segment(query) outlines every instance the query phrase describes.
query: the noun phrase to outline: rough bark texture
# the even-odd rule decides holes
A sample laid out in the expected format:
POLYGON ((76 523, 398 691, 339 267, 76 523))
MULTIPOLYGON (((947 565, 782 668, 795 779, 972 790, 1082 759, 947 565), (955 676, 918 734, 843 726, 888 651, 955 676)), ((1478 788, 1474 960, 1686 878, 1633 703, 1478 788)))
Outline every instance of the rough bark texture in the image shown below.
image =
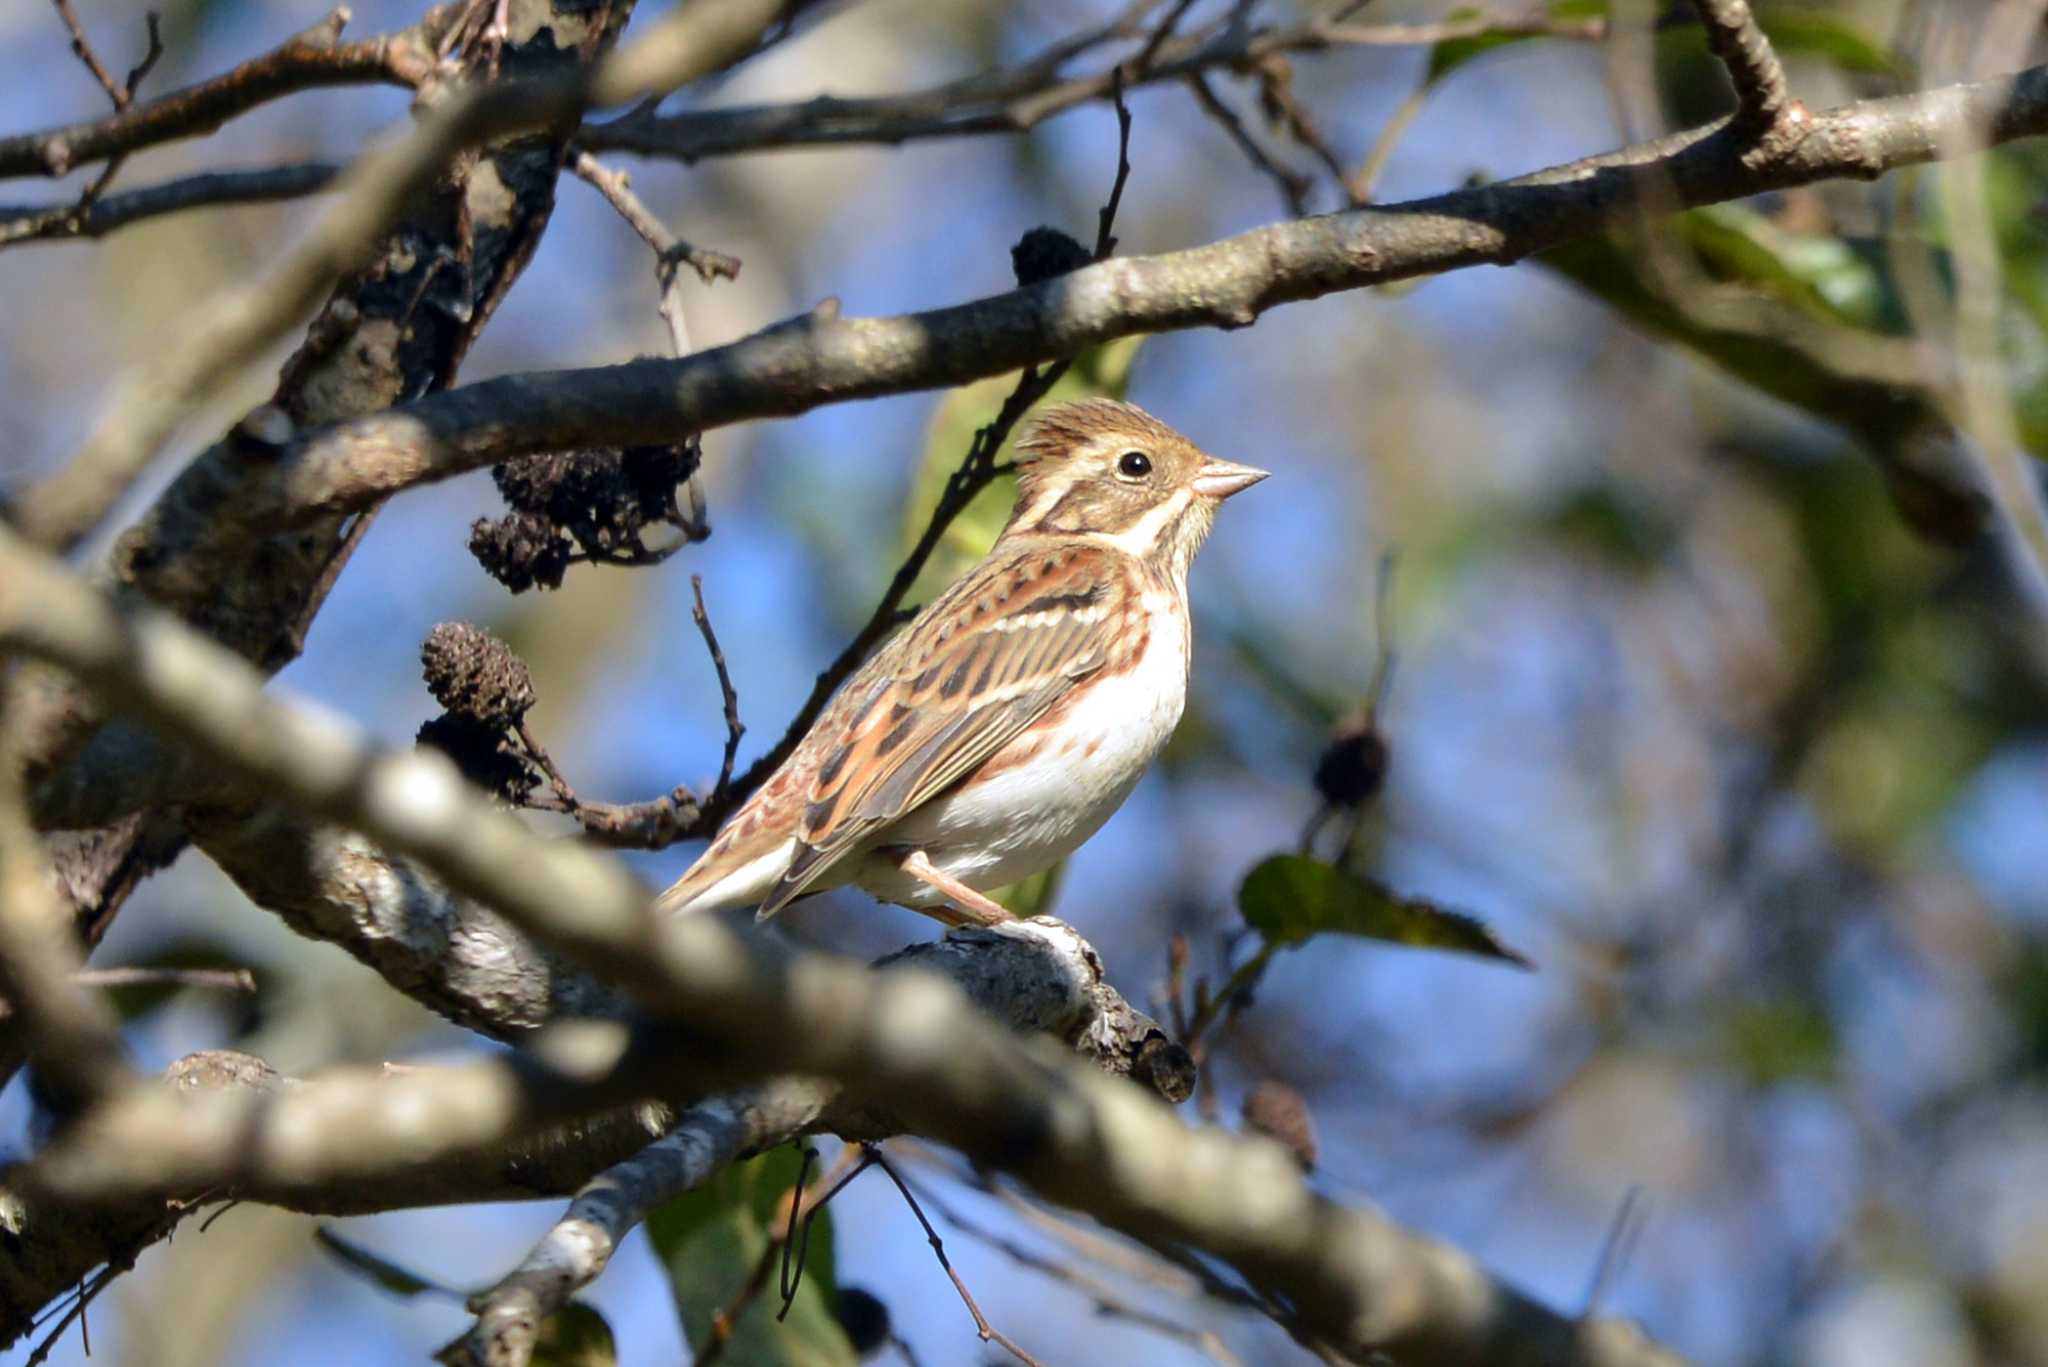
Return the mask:
MULTIPOLYGON (((401 221, 379 248, 372 265, 337 290, 282 373, 272 402, 301 426, 320 426, 444 388, 539 243, 553 209, 555 184, 566 152, 566 132, 508 140, 464 158, 401 221)), ((162 603, 269 673, 298 656, 311 623, 359 540, 373 505, 334 516, 309 520, 282 535, 269 528, 239 544, 237 555, 212 567, 206 593, 166 598, 154 583, 148 523, 124 536, 115 569, 124 591, 162 603)), ((95 944, 130 891, 184 848, 176 814, 152 802, 109 817, 65 822, 88 830, 52 851, 82 938, 95 944)), ((595 29, 577 0, 518 0, 503 63, 512 73, 543 72, 587 61, 609 44, 631 14, 631 3, 610 5, 595 29)), ((416 79, 428 67, 448 14, 438 9, 411 30, 347 48, 315 51, 302 36, 276 54, 278 70, 303 75, 310 68, 360 80, 362 64, 416 79)), ((62 709, 57 736, 29 773, 46 775, 76 746, 91 741, 80 769, 89 776, 104 762, 118 775, 159 771, 166 756, 149 738, 128 727, 93 731, 99 714, 74 697, 62 709)), ((185 109, 176 131, 195 131, 269 96, 274 84, 262 76, 236 79, 212 95, 197 87, 183 105, 138 107, 185 109)), ((239 484, 263 475, 262 453, 232 434, 193 463, 213 476, 212 494, 232 499, 239 484)), ((74 161, 86 139, 66 132, 74 161)), ((145 782, 136 789, 147 801, 159 795, 145 782)))
MULTIPOLYGON (((91 1165, 42 1172, 65 1183, 55 1191, 22 1180, 0 1187, 0 1223, 10 1234, 0 1266, 0 1347, 18 1340, 36 1311, 105 1261, 125 1262, 174 1228, 201 1195, 258 1200, 307 1213, 348 1214, 423 1205, 535 1197, 568 1192, 615 1165, 633 1165, 574 1215, 579 1221, 626 1216, 622 1196, 683 1190, 658 1184, 710 1175, 712 1158, 725 1161, 813 1129, 878 1138, 900 1132, 889 1108, 871 1099, 841 1103, 839 1086, 817 1078, 775 1080, 720 1098, 673 1091, 664 1104, 609 1105, 533 1131, 496 1137, 507 1112, 529 1115, 548 1105, 587 1110, 590 1095, 564 1089, 561 1078, 522 1098, 519 1077, 494 1067, 385 1075, 359 1068, 300 1085, 246 1055, 216 1050, 184 1059, 169 1072, 176 1090, 218 1092, 222 1106, 195 1112, 168 1096, 146 1096, 95 1122, 93 1143, 121 1158, 117 1182, 91 1165), (233 1173, 191 1177, 192 1167, 233 1153, 233 1173), (646 1146, 680 1122, 689 1132, 660 1148, 646 1146), (121 1199, 80 1200, 126 1186, 121 1199), (679 1156, 688 1161, 680 1178, 670 1165, 679 1156)), ((1094 950, 1062 922, 1041 921, 902 951, 888 965, 951 978, 975 1004, 1016 1032, 1050 1034, 1109 1073, 1131 1075, 1128 1059, 1157 1053, 1161 1029, 1103 982, 1094 950)), ((438 915, 413 919, 407 967, 478 987, 464 1023, 502 1037, 532 1034, 536 1004, 562 994, 552 968, 531 977, 539 956, 525 952, 526 972, 499 957, 520 940, 495 919, 481 934, 470 922, 483 913, 440 895, 438 915), (437 969, 429 951, 438 942, 449 967, 437 969)), ((330 937, 365 957, 392 945, 381 909, 364 906, 357 921, 329 929, 330 937)), ((635 1047, 644 1064, 687 1078, 698 1051, 657 1033, 635 1047)), ((366 853, 366 886, 409 881, 397 870, 366 853)), ((624 1013, 625 1006, 586 979, 580 999, 624 1013)), ((450 992, 414 983, 421 1000, 444 1005, 450 992)), ((1138 1079, 1162 1094, 1175 1097, 1171 1075, 1138 1079)), ((564 1238, 592 1250, 581 1223, 564 1238)), ((602 1263, 576 1263, 594 1278, 602 1263)), ((634 1090, 631 1073, 613 1089, 634 1090)))

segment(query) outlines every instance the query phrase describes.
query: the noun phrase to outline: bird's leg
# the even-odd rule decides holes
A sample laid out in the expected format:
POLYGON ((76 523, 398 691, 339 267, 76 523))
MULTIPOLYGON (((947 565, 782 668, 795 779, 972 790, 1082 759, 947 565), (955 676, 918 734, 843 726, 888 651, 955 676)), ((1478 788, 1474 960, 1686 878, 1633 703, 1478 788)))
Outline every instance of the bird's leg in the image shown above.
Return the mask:
POLYGON ((986 927, 1011 922, 1017 918, 1007 908, 939 870, 922 849, 912 849, 899 862, 899 868, 905 873, 939 892, 951 903, 950 907, 914 908, 950 926, 971 925, 986 927))

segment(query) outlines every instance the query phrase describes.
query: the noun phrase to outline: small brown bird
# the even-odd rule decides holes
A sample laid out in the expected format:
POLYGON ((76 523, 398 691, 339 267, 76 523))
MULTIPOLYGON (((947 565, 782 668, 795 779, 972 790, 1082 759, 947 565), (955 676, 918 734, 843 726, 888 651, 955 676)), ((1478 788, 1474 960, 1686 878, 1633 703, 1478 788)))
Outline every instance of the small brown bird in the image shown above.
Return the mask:
POLYGON ((737 812, 697 862, 655 904, 661 910, 689 913, 755 905, 764 920, 798 897, 850 884, 953 925, 1007 921, 1011 913, 982 893, 1046 869, 1084 843, 1123 802, 1182 716, 1191 659, 1186 576, 1223 500, 1266 477, 1266 472, 1208 456, 1181 435, 1129 403, 1090 399, 1044 410, 1016 441, 1019 484, 1016 508, 988 556, 925 608, 848 681, 786 761, 737 812))

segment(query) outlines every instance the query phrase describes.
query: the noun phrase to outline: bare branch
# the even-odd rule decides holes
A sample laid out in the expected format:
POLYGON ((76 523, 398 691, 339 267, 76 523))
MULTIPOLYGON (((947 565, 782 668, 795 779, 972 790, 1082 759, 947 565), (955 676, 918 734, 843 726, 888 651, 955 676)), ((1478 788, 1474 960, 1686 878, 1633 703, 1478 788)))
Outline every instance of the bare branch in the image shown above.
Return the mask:
POLYGON ((699 1186, 745 1154, 766 1149, 804 1131, 818 1116, 829 1091, 814 1081, 786 1080, 697 1104, 682 1115, 671 1133, 594 1178, 579 1191, 563 1216, 500 1282, 470 1302, 478 1320, 468 1334, 438 1355, 443 1362, 485 1364, 489 1367, 525 1367, 540 1324, 601 1275, 623 1238, 654 1209, 675 1196, 699 1186))
POLYGON ((140 221, 194 209, 289 200, 329 189, 341 169, 324 163, 299 163, 268 168, 197 174, 118 194, 98 196, 87 202, 47 206, 0 206, 0 247, 36 240, 96 239, 140 221))
MULTIPOLYGON (((518 820, 465 789, 445 765, 414 755, 376 755, 340 725, 264 695, 259 673, 157 612, 122 614, 68 570, 0 529, 0 648, 25 652, 72 671, 104 697, 176 735, 239 778, 355 827, 387 848, 415 856, 449 887, 476 894, 522 929, 581 961, 661 1015, 684 1012, 701 1056, 740 1073, 786 1072, 841 1081, 856 1109, 834 1117, 839 1133, 867 1138, 864 1119, 949 1142, 977 1161, 1015 1172, 1044 1194, 1144 1238, 1198 1247, 1294 1305, 1304 1327, 1349 1352, 1378 1348, 1419 1361, 1461 1359, 1502 1365, 1674 1362, 1626 1325, 1572 1321, 1491 1280, 1462 1254, 1394 1227, 1372 1212, 1341 1207, 1305 1187, 1294 1157, 1270 1142, 1190 1129, 1136 1087, 1067 1062, 1063 1048, 1018 1037, 988 1019, 956 988, 917 974, 876 974, 806 953, 774 954, 709 917, 652 918, 645 891, 611 861, 579 844, 538 842, 518 820)), ((91 1189, 135 1189, 140 1178, 194 1181, 244 1172, 252 1117, 243 1110, 211 1118, 224 1149, 164 1144, 166 1115, 142 1125, 75 1128, 122 1139, 108 1149, 67 1138, 70 1171, 91 1189)), ((463 1085, 485 1117, 512 1128, 549 1098, 478 1073, 463 1085)), ((447 1137, 486 1144, 494 1134, 474 1116, 448 1119, 447 1137)), ((980 935, 1072 936, 1064 927, 1037 921, 980 935)), ((963 952, 957 935, 933 952, 963 952)), ((440 1114, 441 1102, 423 1098, 424 1114, 440 1114)), ((1098 1020, 1076 1042, 1089 1049, 1098 1020)))
POLYGON ((367 262, 397 212, 435 178, 458 151, 475 144, 576 118, 587 106, 633 99, 709 72, 739 54, 732 46, 744 36, 748 46, 780 13, 783 5, 756 0, 730 5, 699 0, 675 10, 643 37, 590 66, 528 80, 460 89, 426 114, 411 133, 363 155, 336 184, 342 200, 270 279, 220 300, 181 347, 169 348, 121 387, 85 445, 67 466, 23 496, 17 521, 32 539, 67 548, 92 528, 166 439, 197 397, 240 369, 305 315, 339 278, 367 262))
MULTIPOLYGON (((292 1191, 243 1187, 249 1198, 309 1214, 346 1215, 444 1203, 526 1199, 572 1191, 595 1172, 641 1148, 661 1133, 671 1116, 665 1108, 645 1107, 608 1112, 573 1129, 552 1131, 535 1144, 509 1147, 451 1164, 423 1164, 393 1171, 384 1177, 292 1191)), ((39 1310, 83 1282, 102 1264, 121 1271, 187 1216, 223 1193, 203 1194, 201 1199, 87 1205, 10 1185, 5 1192, 13 1240, 10 1257, 0 1260, 0 1346, 11 1345, 28 1331, 39 1310)), ((168 1070, 166 1082, 182 1095, 243 1095, 253 1102, 301 1086, 250 1055, 211 1050, 181 1059, 168 1070)))
POLYGON ((875 1162, 890 1179, 923 1230, 936 1259, 951 1282, 974 1322, 979 1338, 985 1343, 993 1341, 1026 1367, 1044 1367, 1041 1362, 1007 1335, 993 1327, 982 1311, 965 1282, 946 1256, 942 1240, 926 1216, 910 1188, 888 1159, 877 1148, 872 1154, 875 1162))
POLYGON ((1491 34, 1597 39, 1604 31, 1604 20, 1507 19, 1485 15, 1428 25, 1355 25, 1315 18, 1292 26, 1263 28, 1235 23, 1227 16, 1191 34, 1159 27, 1134 56, 1082 74, 1064 75, 1067 62, 1102 43, 1132 33, 1150 3, 1133 6, 1109 23, 1018 65, 899 95, 853 98, 825 96, 786 104, 743 106, 662 114, 644 108, 608 122, 587 125, 577 134, 580 144, 595 151, 617 151, 689 161, 775 149, 877 143, 892 146, 940 137, 1023 133, 1048 118, 1092 102, 1110 100, 1119 75, 1130 87, 1182 81, 1201 73, 1250 69, 1270 56, 1362 46, 1428 46, 1449 39, 1491 34))
POLYGON ((1709 44, 1727 71, 1739 100, 1738 122, 1758 133, 1773 128, 1796 108, 1781 63, 1746 0, 1693 0, 1707 34, 1709 44))
MULTIPOLYGON (((245 1197, 314 1213, 352 1213, 403 1206, 548 1194, 575 1186, 606 1165, 623 1162, 667 1126, 671 1112, 654 1106, 612 1111, 531 1138, 492 1140, 487 1152, 464 1155, 461 1148, 493 1132, 489 1115, 468 1115, 449 1144, 403 1121, 414 1093, 377 1088, 390 1077, 356 1071, 325 1079, 298 1113, 275 1118, 260 1097, 228 1100, 199 1114, 198 1125, 240 1135, 248 1144, 208 1158, 203 1139, 129 1162, 94 1156, 92 1134, 52 1171, 56 1179, 109 1161, 152 1184, 245 1197), (394 1107, 360 1128, 315 1124, 319 1140, 294 1127, 328 1105, 394 1107), (380 1159, 369 1145, 380 1128, 414 1137, 380 1159), (273 1144, 266 1125, 284 1125, 273 1144)), ((1009 926, 1004 933, 912 946, 886 963, 942 973, 1013 1030, 1051 1032, 1102 1068, 1164 1087, 1163 1074, 1137 1067, 1158 1039, 1158 1028, 1101 981, 1086 943, 1055 921, 1009 926)), ((0 1343, 12 1336, 33 1309, 142 1233, 151 1241, 168 1229, 163 1202, 152 1193, 109 1206, 104 1189, 90 1208, 17 1189, 6 1194, 21 1210, 16 1259, 0 1260, 0 1343)), ((816 1123, 873 1137, 901 1124, 890 1107, 855 1098, 832 1107, 839 1089, 813 1079, 769 1083, 721 1102, 698 1102, 696 1112, 741 1114, 765 1143, 816 1123)), ((471 909, 452 923, 418 927, 420 966, 401 965, 392 936, 377 924, 325 932, 403 983, 424 971, 479 979, 508 957, 485 913, 471 909), (476 961, 450 970, 449 959, 476 961)), ((584 1110, 605 1095, 576 1081, 602 1065, 609 1046, 601 1038, 584 1046, 603 1055, 569 1075, 401 1071, 395 1076, 429 1086, 447 1076, 470 1102, 485 1104, 509 1086, 525 1105, 584 1110)), ((693 1077, 691 1059, 708 1056, 687 1040, 651 1035, 640 1045, 639 1083, 623 1075, 601 1083, 617 1095, 681 1087, 693 1077)), ((182 1085, 189 1072, 274 1092, 275 1074, 246 1056, 209 1055, 174 1070, 182 1085)), ((124 1100, 99 1132, 113 1141, 166 1123, 163 1098, 147 1093, 124 1100)), ((511 1004, 488 1003, 465 1022, 504 1037, 531 1025, 517 999, 534 988, 506 977, 498 989, 511 1004), (490 1004, 515 1012, 512 1019, 488 1017, 490 1004)), ((351 873, 366 882, 429 883, 419 870, 379 872, 360 860, 351 873)), ((580 1003, 565 998, 564 1016, 586 1009, 606 990, 592 984, 580 1003)), ((436 1006, 443 999, 414 985, 409 989, 436 1006)), ((172 1212, 186 1209, 173 1192, 172 1212)))
POLYGON ((727 734, 720 772, 708 802, 715 809, 726 801, 730 788, 736 751, 745 731, 739 715, 737 696, 730 678, 725 658, 713 630, 703 599, 700 576, 692 574, 691 583, 694 598, 693 619, 701 634, 717 675, 722 697, 727 734))
MULTIPOLYGON (((569 167, 577 176, 597 189, 663 262, 687 264, 706 285, 718 279, 736 279, 743 264, 737 257, 683 243, 632 191, 629 172, 608 168, 589 153, 579 150, 572 159, 569 167)), ((679 354, 690 348, 678 347, 679 354)))
POLYGON ((255 534, 372 504, 402 489, 522 454, 592 445, 641 443, 839 401, 962 383, 1013 370, 1122 336, 1202 326, 1242 327, 1277 304, 1480 264, 1506 264, 1636 214, 1646 178, 1664 185, 1672 210, 1833 178, 1868 178, 1941 156, 1949 131, 1967 127, 1994 144, 2048 132, 2048 68, 2038 67, 2001 79, 1852 104, 1809 117, 1798 137, 1759 161, 1752 137, 1724 122, 1477 189, 1265 227, 1206 246, 1148 257, 1123 257, 972 304, 888 318, 805 317, 691 357, 587 370, 507 376, 436 395, 307 435, 223 508, 209 471, 196 466, 162 502, 150 549, 151 588, 173 602, 209 591, 208 557, 255 534))
POLYGON ((329 86, 380 83, 407 87, 416 85, 432 71, 434 38, 460 4, 438 6, 412 28, 355 43, 338 42, 348 11, 340 8, 278 48, 211 79, 139 105, 129 105, 110 117, 0 138, 0 178, 62 175, 77 167, 211 130, 264 103, 306 90, 329 86))
POLYGON ((1091 1301, 1095 1314, 1125 1320, 1186 1344, 1224 1367, 1239 1367, 1240 1360, 1216 1333, 1134 1304, 1103 1280, 1083 1269, 1078 1260, 1054 1258, 1028 1247, 1016 1239, 979 1224, 928 1189, 897 1172, 896 1180, 958 1231, 1005 1255, 1021 1266, 1071 1288, 1091 1301))
POLYGON ((1237 114, 1217 94, 1204 75, 1198 73, 1188 78, 1188 85, 1199 107, 1217 123, 1253 166, 1275 183, 1287 212, 1298 217, 1308 212, 1307 197, 1313 183, 1310 177, 1297 172, 1280 162, 1253 137, 1237 114))
MULTIPOLYGON (((117 112, 124 109, 129 105, 134 78, 130 81, 128 89, 117 84, 100 60, 88 40, 69 0, 53 0, 55 7, 69 34, 73 51, 106 93, 117 112)), ((155 50, 160 51, 160 44, 152 44, 155 50)))

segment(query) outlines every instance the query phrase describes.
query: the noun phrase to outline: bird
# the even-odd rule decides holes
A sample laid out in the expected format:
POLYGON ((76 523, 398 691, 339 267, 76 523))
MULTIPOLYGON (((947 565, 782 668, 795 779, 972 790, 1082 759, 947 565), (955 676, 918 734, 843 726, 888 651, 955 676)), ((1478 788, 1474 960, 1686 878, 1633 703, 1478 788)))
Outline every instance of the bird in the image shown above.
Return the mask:
POLYGON ((851 884, 952 927, 1007 922, 1013 914, 985 893, 1052 866, 1088 840, 1124 801, 1182 718, 1192 660, 1187 575, 1223 501, 1268 477, 1266 471, 1214 457, 1143 409, 1120 400, 1094 398, 1048 406, 1026 420, 1014 445, 1017 491, 1013 512, 986 556, 919 612, 844 684, 778 769, 739 807, 696 862, 655 901, 656 910, 677 915, 753 907, 764 921, 800 897, 851 884))

